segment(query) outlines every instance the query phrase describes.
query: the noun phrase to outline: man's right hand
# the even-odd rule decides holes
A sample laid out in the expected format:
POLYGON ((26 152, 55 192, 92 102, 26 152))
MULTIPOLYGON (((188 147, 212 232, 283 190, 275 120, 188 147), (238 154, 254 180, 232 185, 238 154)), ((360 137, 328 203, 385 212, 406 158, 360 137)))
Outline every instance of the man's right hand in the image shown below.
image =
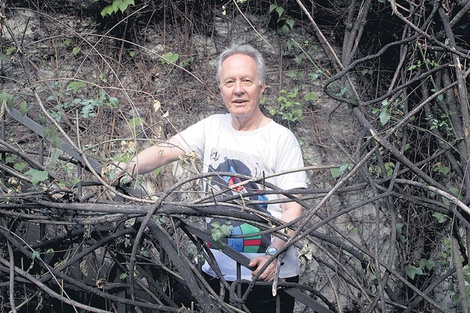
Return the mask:
POLYGON ((127 164, 123 162, 120 162, 111 164, 105 166, 102 170, 101 176, 106 182, 112 186, 122 186, 130 184, 133 180, 132 172, 131 174, 127 168, 126 170, 127 164))

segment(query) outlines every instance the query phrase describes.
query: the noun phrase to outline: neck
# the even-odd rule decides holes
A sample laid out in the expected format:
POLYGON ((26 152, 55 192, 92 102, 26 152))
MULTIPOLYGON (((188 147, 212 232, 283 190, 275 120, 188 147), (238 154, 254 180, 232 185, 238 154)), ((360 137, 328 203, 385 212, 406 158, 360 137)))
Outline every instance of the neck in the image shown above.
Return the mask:
POLYGON ((258 112, 258 114, 256 114, 250 117, 251 118, 246 118, 232 115, 232 125, 235 130, 240 131, 248 131, 257 129, 260 127, 264 126, 265 124, 268 119, 266 118, 262 112, 258 112))

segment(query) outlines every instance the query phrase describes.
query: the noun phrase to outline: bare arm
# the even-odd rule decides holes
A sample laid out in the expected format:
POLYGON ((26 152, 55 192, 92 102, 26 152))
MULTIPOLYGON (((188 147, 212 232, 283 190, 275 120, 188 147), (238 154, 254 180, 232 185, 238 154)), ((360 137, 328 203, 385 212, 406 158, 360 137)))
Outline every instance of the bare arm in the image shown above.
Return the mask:
MULTIPOLYGON (((281 205, 282 211, 282 215, 281 220, 285 222, 289 222, 292 221, 301 216, 303 209, 301 205, 296 202, 293 201, 291 202, 282 203, 281 205)), ((285 244, 285 242, 281 239, 277 237, 274 237, 274 238, 271 245, 275 247, 279 250, 283 248, 285 244)), ((289 230, 287 235, 290 237, 293 233, 293 231, 289 230)), ((281 195, 281 198, 286 198, 286 197, 281 195)), ((297 197, 299 196, 301 195, 297 195, 297 197)))
POLYGON ((119 173, 116 176, 113 180, 117 184, 121 183, 125 184, 131 181, 137 176, 148 173, 162 166, 177 160, 182 155, 185 153, 183 147, 178 140, 172 137, 168 141, 154 145, 144 150, 134 157, 128 164, 122 163, 116 165, 123 170, 119 173))
MULTIPOLYGON (((303 209, 301 205, 293 201, 291 202, 282 203, 281 207, 282 209, 282 215, 281 219, 285 222, 289 222, 301 216, 303 209)), ((265 263, 272 257, 265 254, 265 256, 256 257, 251 260, 249 265, 258 268, 253 272, 253 276, 256 276, 265 263)), ((268 281, 272 281, 274 278, 276 270, 275 266, 275 262, 271 262, 261 275, 259 277, 260 280, 268 281)), ((270 245, 274 247, 279 251, 286 245, 285 241, 277 237, 274 237, 270 245)), ((290 230, 287 235, 291 236, 294 231, 290 230)), ((285 196, 281 196, 281 198, 285 198, 285 196)))

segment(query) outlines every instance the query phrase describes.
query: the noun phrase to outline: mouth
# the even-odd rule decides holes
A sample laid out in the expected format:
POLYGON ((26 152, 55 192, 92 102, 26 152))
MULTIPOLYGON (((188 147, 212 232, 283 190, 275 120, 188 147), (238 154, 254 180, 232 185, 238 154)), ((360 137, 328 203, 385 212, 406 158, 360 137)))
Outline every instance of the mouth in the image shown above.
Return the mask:
POLYGON ((246 103, 249 101, 242 99, 236 99, 231 102, 234 103, 236 105, 241 105, 246 103))

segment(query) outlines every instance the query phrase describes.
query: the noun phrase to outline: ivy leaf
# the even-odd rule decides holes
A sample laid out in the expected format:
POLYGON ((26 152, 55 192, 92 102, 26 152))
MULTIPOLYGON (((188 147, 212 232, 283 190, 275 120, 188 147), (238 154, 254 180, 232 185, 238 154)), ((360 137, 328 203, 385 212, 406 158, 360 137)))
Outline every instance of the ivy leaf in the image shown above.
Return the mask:
POLYGON ((431 215, 437 219, 437 222, 441 224, 447 221, 448 220, 448 216, 440 212, 435 212, 431 215))
POLYGON ((27 163, 25 162, 18 162, 20 163, 15 163, 13 167, 14 167, 14 169, 20 172, 21 172, 27 167, 27 163))
POLYGON ((80 89, 86 87, 86 83, 81 81, 72 81, 67 85, 67 89, 74 91, 72 92, 76 92, 80 89))
POLYGON ((351 165, 349 164, 343 164, 339 167, 335 167, 330 169, 330 171, 332 175, 333 178, 337 178, 343 175, 347 170, 351 168, 351 165))
POLYGON ((289 26, 290 29, 293 29, 295 21, 292 19, 286 19, 285 23, 289 26))
POLYGON ((40 260, 40 252, 38 250, 34 250, 36 251, 33 251, 32 256, 32 260, 34 261, 36 259, 40 260))
POLYGON ((14 163, 17 158, 17 156, 15 155, 9 155, 11 156, 7 156, 5 160, 6 163, 14 163))
POLYGON ((163 55, 162 56, 161 63, 164 64, 168 64, 175 63, 177 62, 179 58, 179 54, 177 53, 169 52, 163 55))
POLYGON ((80 52, 82 50, 78 47, 74 47, 72 50, 72 51, 74 55, 75 56, 77 56, 80 52))
POLYGON ((142 119, 138 117, 136 117, 132 118, 129 122, 129 126, 132 128, 134 128, 138 126, 143 125, 143 123, 142 119))
POLYGON ((23 174, 30 176, 32 181, 33 185, 36 185, 41 182, 45 181, 48 177, 48 172, 46 171, 42 171, 34 169, 31 169, 26 172, 23 174))
POLYGON ((434 261, 433 260, 421 259, 419 264, 421 269, 425 269, 432 270, 435 266, 436 265, 434 261))
POLYGON ((391 115, 389 109, 387 107, 383 107, 381 111, 379 116, 381 124, 384 125, 390 120, 391 115))
POLYGON ((229 236, 231 233, 233 229, 233 226, 231 225, 224 224, 226 225, 222 225, 220 228, 221 231, 223 236, 229 236))
POLYGON ((409 278, 413 280, 414 279, 416 275, 422 275, 424 274, 422 269, 419 267, 413 266, 411 265, 406 267, 406 273, 409 278))

